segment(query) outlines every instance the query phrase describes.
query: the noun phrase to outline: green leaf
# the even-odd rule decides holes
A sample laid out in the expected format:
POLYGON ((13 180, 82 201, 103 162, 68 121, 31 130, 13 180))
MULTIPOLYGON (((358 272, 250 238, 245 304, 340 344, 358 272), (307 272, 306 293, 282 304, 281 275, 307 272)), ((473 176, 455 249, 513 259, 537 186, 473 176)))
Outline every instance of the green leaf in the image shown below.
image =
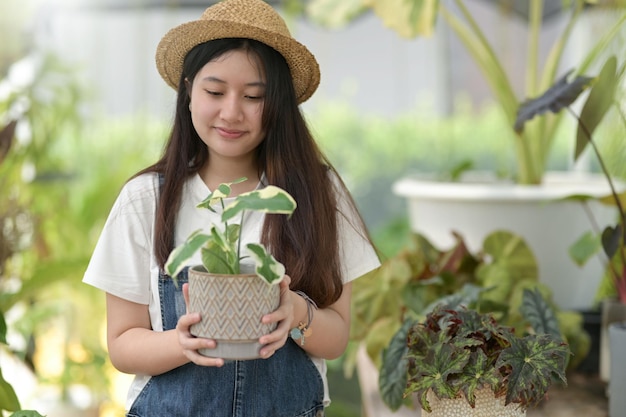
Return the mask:
POLYGON ((20 404, 16 394, 13 388, 4 378, 2 374, 2 370, 0 368, 0 410, 15 411, 20 409, 20 404))
POLYGON ((229 205, 225 208, 222 214, 222 221, 226 222, 245 210, 276 214, 284 214, 291 215, 297 206, 295 200, 285 191, 278 187, 270 185, 260 190, 255 190, 247 193, 241 194, 229 205))
POLYGON ((608 258, 611 260, 619 248, 622 241, 622 226, 623 225, 619 224, 614 227, 612 226, 607 226, 603 231, 601 235, 601 241, 603 249, 608 258))
POLYGON ((484 386, 489 386, 495 393, 502 382, 502 378, 496 370, 493 363, 481 349, 479 349, 471 353, 467 366, 463 369, 463 375, 462 379, 464 383, 459 385, 460 389, 465 395, 465 397, 471 406, 474 407, 476 398, 475 393, 484 386))
POLYGON ((580 114, 578 122, 576 145, 574 156, 574 161, 576 161, 591 139, 593 132, 600 123, 614 102, 615 93, 618 91, 619 78, 616 73, 617 63, 615 56, 611 56, 604 64, 596 81, 592 88, 580 114))
POLYGON ((187 263, 200 248, 209 240, 210 236, 202 233, 200 229, 191 234, 185 243, 175 248, 169 255, 165 265, 166 272, 174 279, 187 265, 187 263))
POLYGON ((584 234, 575 242, 570 246, 568 251, 570 256, 578 266, 583 267, 587 262, 587 261, 599 251, 601 247, 601 241, 599 236, 591 231, 589 231, 584 234))
POLYGON ((0 311, 0 343, 7 344, 8 344, 6 338, 7 330, 7 326, 3 311, 0 311))
POLYGON ((229 225, 224 232, 212 225, 209 237, 205 245, 201 250, 201 255, 202 263, 208 272, 219 274, 235 274, 239 273, 239 262, 237 250, 237 244, 238 234, 240 229, 240 225, 229 225))
POLYGON ((524 289, 523 296, 523 301, 520 309, 523 316, 538 334, 548 334, 560 339, 561 333, 556 315, 553 310, 548 304, 542 295, 538 288, 533 289, 535 290, 524 289))
POLYGON ((379 375, 379 384, 381 396, 384 402, 394 411, 400 408, 403 402, 404 394, 407 384, 407 378, 408 363, 407 354, 408 350, 406 342, 407 334, 409 329, 415 322, 411 320, 406 320, 398 331, 394 335, 389 343, 389 347, 383 350, 382 359, 382 364, 379 375))
POLYGON ((384 25, 394 30, 401 36, 407 38, 412 38, 418 35, 429 36, 433 34, 439 5, 439 0, 425 0, 417 1, 395 0, 364 0, 365 5, 372 8, 375 13, 379 16, 384 25))
POLYGON ((416 393, 424 410, 431 412, 430 406, 427 400, 427 393, 431 388, 438 398, 455 398, 459 391, 448 383, 448 376, 462 373, 463 369, 469 360, 470 354, 470 350, 459 348, 449 344, 436 344, 430 349, 425 357, 416 356, 409 351, 410 370, 414 371, 409 373, 408 385, 405 392, 405 395, 416 393))
POLYGON ((362 0, 344 0, 340 1, 332 0, 311 0, 306 2, 306 16, 313 21, 326 27, 333 28, 343 27, 367 10, 363 7, 362 0))
POLYGON ((540 115, 549 111, 553 113, 557 113, 574 102, 585 89, 589 87, 594 78, 582 76, 576 76, 573 81, 568 82, 567 78, 574 70, 570 70, 551 87, 539 97, 525 101, 519 107, 514 125, 515 132, 522 133, 524 129, 524 123, 533 119, 536 115, 540 115))
POLYGON ((198 208, 205 208, 213 212, 216 212, 212 206, 222 201, 229 196, 232 190, 231 186, 235 184, 241 183, 247 180, 247 177, 243 177, 229 183, 223 183, 218 186, 216 190, 212 191, 202 202, 197 205, 198 208))
POLYGON ((536 405, 544 396, 556 376, 566 384, 565 366, 569 350, 566 344, 555 340, 548 334, 530 335, 523 338, 510 338, 511 346, 502 352, 496 364, 497 368, 505 368, 511 370, 508 380, 505 403, 508 404, 513 402, 528 405, 536 405))
POLYGON ((9 417, 45 417, 36 411, 32 410, 20 410, 10 415, 9 417))
POLYGON ((285 270, 284 265, 279 262, 270 254, 266 250, 264 246, 255 243, 251 243, 246 246, 250 252, 252 257, 255 261, 256 265, 255 272, 258 276, 266 280, 270 284, 274 285, 281 282, 285 274, 285 270))

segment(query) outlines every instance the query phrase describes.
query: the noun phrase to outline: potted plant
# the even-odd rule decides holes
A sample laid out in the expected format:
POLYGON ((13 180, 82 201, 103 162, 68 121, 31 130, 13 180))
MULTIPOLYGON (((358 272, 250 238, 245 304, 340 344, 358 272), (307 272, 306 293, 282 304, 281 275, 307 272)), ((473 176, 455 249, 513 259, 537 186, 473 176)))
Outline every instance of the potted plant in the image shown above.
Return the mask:
POLYGON ((279 285, 285 273, 285 267, 269 253, 262 244, 248 242, 243 253, 240 239, 245 211, 254 211, 266 213, 291 215, 296 208, 296 202, 285 190, 271 185, 229 198, 232 185, 247 180, 242 178, 230 183, 222 183, 197 206, 216 212, 221 209, 221 225, 211 225, 209 234, 199 230, 191 234, 186 241, 172 251, 165 265, 166 272, 175 280, 185 271, 195 254, 200 253, 201 265, 193 265, 188 269, 189 289, 189 311, 201 312, 201 321, 190 328, 194 336, 216 339, 217 345, 216 349, 203 349, 200 353, 210 356, 228 359, 257 359, 259 347, 258 338, 272 331, 276 325, 261 324, 261 316, 277 309, 280 299, 279 285), (240 216, 240 224, 230 221, 240 216), (245 262, 248 257, 251 262, 245 262))
POLYGON ((482 313, 460 306, 455 307, 439 304, 421 321, 407 321, 394 337, 383 358, 380 381, 383 398, 392 409, 399 407, 407 397, 414 395, 421 408, 433 416, 461 415, 466 416, 524 416, 527 408, 540 402, 554 381, 567 382, 565 372, 570 351, 566 343, 562 341, 554 313, 542 297, 540 292, 525 289, 522 311, 531 328, 521 334, 516 334, 515 330, 502 325, 489 313, 482 313))
MULTIPOLYGON (((614 100, 622 79, 626 71, 626 63, 618 67, 616 57, 611 56, 606 61, 597 77, 587 77, 579 76, 570 81, 565 78, 538 97, 525 102, 520 106, 515 126, 515 130, 522 130, 526 121, 537 115, 548 111, 559 112, 565 108, 578 120, 577 141, 574 158, 578 158, 587 147, 591 148, 610 187, 611 194, 601 200, 616 205, 618 210, 617 221, 605 227, 595 235, 587 234, 574 244, 571 251, 572 255, 578 262, 583 263, 597 252, 601 248, 606 258, 606 276, 612 285, 615 297, 603 300, 603 323, 601 341, 600 371, 602 379, 610 381, 609 393, 619 393, 611 396, 611 408, 615 414, 626 407, 626 401, 621 394, 626 391, 626 372, 620 369, 612 368, 619 375, 614 379, 609 371, 611 368, 609 359, 614 353, 626 351, 626 337, 620 333, 626 331, 620 322, 626 321, 626 212, 623 205, 625 193, 619 193, 613 179, 593 138, 593 133, 611 108, 616 109, 625 128, 626 119, 618 101, 614 100), (571 110, 570 105, 589 85, 593 85, 579 116, 571 110), (614 339, 623 343, 608 348, 611 331, 614 335, 614 339), (617 386, 615 381, 620 381, 623 385, 617 386)), ((588 200, 590 196, 580 195, 577 199, 588 200)))
MULTIPOLYGON (((491 172, 481 173, 469 172, 470 164, 457 172, 451 181, 406 175, 394 184, 394 193, 407 199, 412 229, 429 237, 438 246, 447 246, 453 243, 449 230, 461 232, 472 251, 479 249, 484 238, 493 230, 507 229, 523 236, 536 254, 543 281, 553 290, 555 300, 561 308, 585 311, 593 307, 592 295, 602 276, 602 265, 591 261, 582 268, 572 263, 567 251, 569 245, 588 229, 585 214, 578 202, 562 199, 568 195, 584 193, 600 197, 609 191, 602 178, 580 172, 545 173, 562 115, 558 114, 544 115, 521 134, 515 134, 513 129, 502 131, 502 140, 509 140, 514 152, 516 164, 513 178, 503 179, 491 172)), ((320 0, 308 3, 307 9, 316 21, 335 25, 349 21, 369 10, 378 15, 384 24, 406 38, 432 35, 436 25, 443 20, 469 53, 482 72, 509 126, 514 124, 519 99, 513 86, 513 75, 507 73, 505 62, 497 53, 478 17, 473 14, 472 3, 459 0, 435 0, 398 2, 356 1, 349 6, 337 1, 320 0)), ((559 72, 565 56, 565 49, 589 1, 573 0, 564 28, 553 44, 544 65, 540 67, 539 53, 543 19, 542 13, 548 0, 533 0, 519 3, 528 9, 529 20, 527 57, 524 70, 526 83, 524 95, 530 97, 537 95, 561 76, 559 72)), ((626 13, 621 7, 611 24, 605 26, 595 44, 587 50, 577 70, 582 73, 596 64, 626 24, 626 13)), ((615 210, 591 201, 589 205, 600 224, 609 224, 615 210)))
POLYGON ((537 266, 533 252, 519 235, 507 231, 499 230, 491 233, 485 240, 480 250, 476 252, 470 252, 461 235, 454 234, 455 244, 449 248, 442 249, 435 246, 424 236, 417 233, 411 233, 409 241, 398 253, 385 260, 379 269, 368 274, 354 283, 351 340, 358 348, 351 351, 356 357, 348 357, 345 371, 349 373, 353 370, 348 365, 356 362, 364 401, 363 407, 368 409, 368 414, 377 415, 384 413, 384 403, 380 397, 383 390, 377 382, 384 367, 382 361, 383 352, 389 350, 396 333, 407 320, 419 321, 436 305, 443 302, 456 306, 463 305, 482 313, 491 313, 499 322, 521 333, 526 329, 526 321, 521 313, 524 291, 528 289, 539 290, 552 308, 561 331, 561 338, 567 342, 573 354, 568 369, 574 369, 588 353, 590 344, 589 337, 582 329, 582 318, 578 312, 560 310, 552 301, 550 289, 539 281, 537 266))

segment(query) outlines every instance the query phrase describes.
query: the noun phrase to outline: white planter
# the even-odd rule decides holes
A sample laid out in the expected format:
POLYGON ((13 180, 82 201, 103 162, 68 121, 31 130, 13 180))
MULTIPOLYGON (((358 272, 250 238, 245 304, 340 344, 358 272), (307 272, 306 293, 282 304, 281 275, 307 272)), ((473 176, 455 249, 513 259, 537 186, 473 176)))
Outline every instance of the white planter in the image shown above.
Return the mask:
MULTIPOLYGON (((591 223, 582 204, 578 202, 557 200, 576 194, 590 195, 596 197, 606 196, 611 192, 605 177, 573 173, 548 173, 543 185, 531 186, 485 181, 451 183, 405 178, 394 184, 394 193, 408 199, 410 224, 413 230, 422 233, 436 246, 443 248, 451 247, 454 242, 451 232, 455 230, 462 235, 471 251, 476 251, 481 248, 484 237, 495 230, 509 230, 522 236, 534 252, 538 264, 540 280, 552 289, 555 302, 563 309, 586 309, 591 306, 603 272, 603 265, 598 258, 590 259, 583 268, 577 266, 571 259, 568 253, 569 246, 591 229, 591 223)), ((616 208, 590 200, 589 206, 600 226, 615 222, 616 208)))
POLYGON ((609 417, 614 417, 623 416, 626 411, 626 341, 626 321, 622 322, 614 323, 609 326, 610 349, 611 359, 611 363, 615 364, 612 370, 608 387, 609 405, 609 417))
MULTIPOLYGON (((626 321, 626 304, 620 303, 618 299, 607 299, 602 301, 602 321, 600 333, 600 346, 599 375, 602 381, 609 382, 611 378, 611 365, 612 361, 611 356, 611 348, 609 332, 609 327, 614 323, 626 321)), ((626 349, 626 345, 622 346, 626 349)))

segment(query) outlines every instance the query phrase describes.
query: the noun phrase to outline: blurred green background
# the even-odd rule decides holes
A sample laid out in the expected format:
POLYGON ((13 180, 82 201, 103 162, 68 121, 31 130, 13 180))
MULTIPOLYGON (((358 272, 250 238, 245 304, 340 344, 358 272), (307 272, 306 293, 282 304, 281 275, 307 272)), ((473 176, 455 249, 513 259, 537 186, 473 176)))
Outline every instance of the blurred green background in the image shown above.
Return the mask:
MULTIPOLYGON (((138 108, 120 115, 100 110, 101 94, 79 66, 54 51, 40 46, 34 26, 52 3, 58 7, 76 7, 76 2, 57 2, 4 0, 0 5, 0 145, 0 311, 3 315, 0 330, 7 334, 0 351, 0 368, 2 375, 15 389, 22 406, 44 410, 51 415, 72 415, 64 407, 71 404, 82 415, 121 416, 129 377, 114 371, 106 355, 104 295, 80 281, 111 205, 126 178, 156 159, 168 132, 170 118, 138 108)), ((488 100, 478 101, 464 90, 454 91, 447 111, 435 114, 430 99, 421 99, 390 114, 389 109, 365 111, 349 96, 325 94, 304 112, 320 144, 345 179, 365 217, 375 241, 384 255, 392 256, 404 245, 409 234, 404 202, 390 191, 393 183, 405 174, 423 172, 434 173, 441 178, 451 178, 460 167, 493 171, 506 178, 514 164, 509 138, 503 132, 510 130, 499 108, 488 100)), ((329 380, 333 403, 326 413, 330 417, 355 417, 361 415, 359 387, 355 375, 345 376, 341 360, 331 361, 329 380)), ((617 123, 608 123, 602 127, 601 146, 613 174, 626 178, 623 149, 616 144, 617 123)), ((548 165, 553 169, 569 169, 572 124, 565 122, 548 165)), ((301 13, 297 0, 286 4, 301 13)), ((377 89, 376 82, 362 89, 377 89)), ((168 7, 175 7, 177 2, 166 2, 168 7)), ((592 160, 588 169, 597 170, 592 160)), ((103 0, 95 8, 107 5, 103 0)), ((169 109, 171 101, 161 105, 169 109)))

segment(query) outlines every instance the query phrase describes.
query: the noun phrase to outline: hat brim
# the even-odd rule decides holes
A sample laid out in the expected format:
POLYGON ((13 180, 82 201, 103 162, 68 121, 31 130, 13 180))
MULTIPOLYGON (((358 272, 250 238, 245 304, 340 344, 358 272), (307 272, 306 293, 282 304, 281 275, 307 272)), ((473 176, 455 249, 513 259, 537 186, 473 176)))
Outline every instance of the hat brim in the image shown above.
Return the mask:
POLYGON ((244 38, 253 39, 268 45, 283 55, 287 62, 291 73, 298 103, 302 103, 309 98, 318 87, 320 80, 319 66, 313 54, 303 45, 291 37, 288 37, 256 27, 230 21, 210 20, 199 20, 185 23, 173 28, 161 39, 156 52, 156 62, 158 71, 167 84, 177 90, 185 57, 190 50, 197 45, 211 40, 227 38, 244 38))

